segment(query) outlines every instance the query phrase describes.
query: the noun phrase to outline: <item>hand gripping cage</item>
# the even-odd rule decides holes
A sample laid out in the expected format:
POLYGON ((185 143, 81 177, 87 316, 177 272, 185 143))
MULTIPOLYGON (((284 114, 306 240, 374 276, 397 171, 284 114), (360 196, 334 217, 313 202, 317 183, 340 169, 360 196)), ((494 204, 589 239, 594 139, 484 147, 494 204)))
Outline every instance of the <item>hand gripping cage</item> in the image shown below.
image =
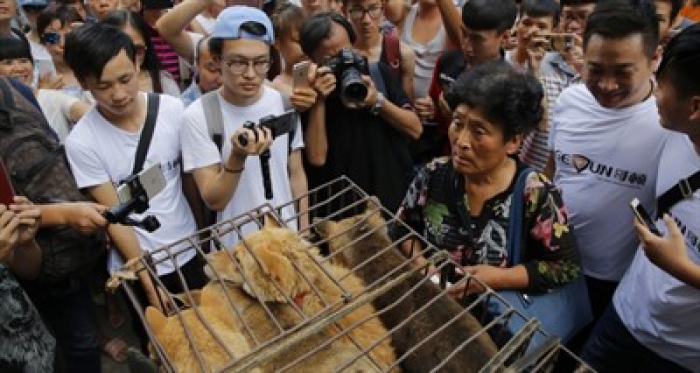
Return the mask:
MULTIPOLYGON (((395 242, 386 239, 387 226, 402 223, 347 178, 340 177, 283 206, 264 205, 237 218, 220 223, 158 250, 175 262, 184 242, 206 260, 211 289, 217 289, 215 302, 205 302, 205 292, 188 289, 181 271, 176 272, 186 291, 182 294, 166 294, 170 308, 167 317, 170 328, 178 329, 177 338, 160 332, 150 323, 134 291, 135 280, 144 270, 161 287, 151 254, 130 262, 112 278, 111 287, 122 286, 137 310, 151 341, 151 355, 163 371, 300 372, 348 371, 465 372, 473 371, 492 372, 551 371, 556 361, 565 355, 579 372, 594 371, 559 343, 558 337, 547 335, 536 319, 529 319, 513 307, 497 318, 475 318, 487 298, 507 304, 499 295, 482 283, 485 291, 458 304, 426 275, 429 265, 442 271, 455 263, 446 255, 439 252, 420 264, 398 252, 398 242, 410 239, 421 244, 415 246, 424 252, 435 248, 409 227, 407 236, 395 242), (306 298, 315 300, 313 313, 299 300, 299 296, 286 291, 283 282, 274 270, 247 272, 244 267, 269 267, 245 238, 253 231, 263 228, 265 211, 271 211, 283 226, 309 220, 309 224, 297 232, 309 246, 319 247, 325 255, 317 255, 308 250, 298 259, 290 260, 293 276, 308 287, 306 298), (274 301, 260 302, 265 298, 255 284, 262 278, 272 286, 268 293, 276 294, 274 301), (219 269, 222 259, 241 278, 233 285, 219 269), (280 218, 282 209, 308 205, 307 209, 285 220, 280 218), (503 325, 512 322, 522 326, 514 335, 503 338, 503 325), (386 330, 365 333, 372 320, 380 320, 386 330), (382 348, 393 347, 394 357, 388 362, 380 358, 382 348), (221 243, 230 240, 238 242, 235 254, 221 243), (545 342, 531 347, 533 335, 545 336, 545 342), (365 286, 350 286, 349 278, 360 278, 365 286), (207 253, 211 248, 218 252, 217 264, 207 253), (237 332, 234 338, 229 332, 233 323, 237 332), (343 223, 331 223, 343 219, 343 223)), ((467 274, 461 281, 478 281, 467 274)))

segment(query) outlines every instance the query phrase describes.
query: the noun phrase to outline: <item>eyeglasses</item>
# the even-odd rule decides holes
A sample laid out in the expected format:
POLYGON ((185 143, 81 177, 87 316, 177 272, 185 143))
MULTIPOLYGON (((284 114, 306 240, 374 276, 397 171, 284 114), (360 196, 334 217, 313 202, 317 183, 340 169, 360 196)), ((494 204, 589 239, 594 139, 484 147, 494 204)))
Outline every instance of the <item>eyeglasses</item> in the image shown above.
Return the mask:
POLYGON ((60 33, 54 32, 46 32, 42 35, 42 39, 45 44, 50 44, 55 45, 60 43, 62 36, 60 33))
POLYGON ((381 17, 383 8, 380 6, 376 6, 368 9, 362 8, 361 7, 353 8, 348 11, 348 15, 355 20, 361 20, 364 18, 365 14, 369 14, 370 18, 377 19, 381 17))
POLYGON ((243 74, 247 71, 248 67, 252 65, 255 73, 259 75, 264 75, 270 70, 271 64, 270 60, 267 59, 263 60, 255 60, 235 59, 231 59, 233 60, 225 61, 225 63, 229 68, 232 73, 238 75, 243 74))

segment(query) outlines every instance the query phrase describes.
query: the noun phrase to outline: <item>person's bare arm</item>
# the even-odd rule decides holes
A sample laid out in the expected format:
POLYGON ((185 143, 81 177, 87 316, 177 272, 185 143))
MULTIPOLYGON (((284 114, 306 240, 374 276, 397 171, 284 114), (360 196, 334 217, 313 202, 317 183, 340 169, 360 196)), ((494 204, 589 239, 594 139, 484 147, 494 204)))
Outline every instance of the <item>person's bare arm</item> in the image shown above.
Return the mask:
POLYGON ((308 187, 307 180, 302 161, 302 151, 299 149, 292 152, 289 157, 289 164, 288 166, 292 195, 295 200, 299 199, 296 207, 299 218, 299 231, 303 230, 309 226, 308 203, 308 199, 306 195, 308 191, 308 187))
POLYGON ((96 203, 86 202, 67 202, 63 203, 37 205, 41 212, 41 227, 47 226, 68 225, 81 232, 91 232, 109 224, 102 214, 108 207, 96 203))
MULTIPOLYGON (((422 131, 422 126, 419 118, 413 111, 398 107, 385 97, 384 102, 379 114, 386 122, 399 131, 414 140, 420 138, 422 131)), ((364 76, 364 80, 369 92, 365 101, 365 105, 368 109, 374 106, 378 99, 378 95, 376 87, 370 77, 364 76)))
POLYGON ((414 92, 414 82, 415 64, 416 56, 414 51, 405 43, 401 42, 400 47, 401 62, 402 74, 401 81, 404 89, 411 102, 415 101, 414 92))
POLYGON ((190 24, 191 30, 196 33, 202 34, 203 35, 207 35, 208 33, 200 24, 195 18, 190 24))
MULTIPOLYGON (((125 262, 135 258, 140 258, 142 252, 141 247, 133 227, 116 224, 111 224, 106 228, 112 243, 122 257, 125 262)), ((117 193, 112 183, 108 182, 92 187, 88 188, 88 193, 100 204, 111 207, 116 206, 119 202, 117 193)), ((163 295, 158 295, 156 288, 147 271, 139 271, 138 275, 142 285, 150 304, 162 310, 161 299, 168 299, 163 295)))
POLYGON ((209 208, 216 211, 223 211, 235 193, 248 155, 258 155, 270 147, 272 143, 272 136, 269 128, 257 128, 253 130, 242 128, 233 133, 231 137, 232 149, 230 155, 226 160, 223 165, 217 164, 193 170, 193 175, 202 198, 209 208), (239 138, 243 133, 249 139, 245 147, 241 144, 239 138))
POLYGON ((78 101, 70 106, 69 116, 69 120, 74 123, 77 123, 89 109, 90 105, 82 101, 78 101))
POLYGON ((183 58, 190 63, 194 63, 194 42, 190 36, 185 30, 198 14, 211 4, 212 0, 185 0, 163 15, 156 23, 155 28, 169 45, 183 58))
POLYGON ((461 46, 463 37, 462 28, 461 10, 456 7, 455 6, 452 0, 436 0, 436 3, 441 14, 443 22, 448 38, 452 45, 461 46))

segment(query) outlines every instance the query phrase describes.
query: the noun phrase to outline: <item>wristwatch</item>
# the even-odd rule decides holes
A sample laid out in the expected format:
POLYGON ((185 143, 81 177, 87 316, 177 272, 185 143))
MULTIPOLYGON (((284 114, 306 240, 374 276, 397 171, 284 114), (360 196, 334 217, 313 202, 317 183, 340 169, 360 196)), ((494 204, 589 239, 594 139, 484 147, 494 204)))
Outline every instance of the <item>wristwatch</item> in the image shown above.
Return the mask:
POLYGON ((375 104, 370 108, 370 113, 374 115, 379 115, 381 110, 384 105, 385 99, 384 95, 380 92, 377 92, 377 96, 375 104))

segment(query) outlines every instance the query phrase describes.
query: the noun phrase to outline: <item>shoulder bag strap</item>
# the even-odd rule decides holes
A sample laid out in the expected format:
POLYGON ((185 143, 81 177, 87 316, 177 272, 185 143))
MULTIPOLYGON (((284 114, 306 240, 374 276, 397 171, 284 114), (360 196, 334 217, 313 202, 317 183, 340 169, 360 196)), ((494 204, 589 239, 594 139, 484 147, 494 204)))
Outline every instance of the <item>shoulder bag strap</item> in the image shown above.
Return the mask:
POLYGON ((684 199, 689 197, 700 188, 700 171, 697 171, 692 175, 684 179, 681 179, 678 184, 675 185, 658 198, 657 203, 657 216, 662 217, 664 213, 668 213, 673 206, 684 199))
POLYGON ((223 118, 217 96, 218 94, 216 90, 215 91, 209 92, 203 95, 201 99, 205 118, 210 138, 214 141, 220 153, 223 145, 223 118))
POLYGON ((511 267, 520 263, 521 255, 523 249, 523 224, 524 202, 524 191, 528 177, 534 170, 531 168, 525 168, 519 173, 511 198, 511 202, 509 214, 509 221, 507 239, 507 250, 511 267))
POLYGON ((400 41, 397 29, 395 27, 390 31, 383 33, 384 40, 385 54, 387 58, 388 63, 399 79, 401 78, 402 68, 401 64, 400 47, 400 41))
POLYGON ((132 174, 137 174, 142 170, 153 135, 159 108, 160 96, 157 94, 149 93, 147 100, 147 113, 143 129, 137 147, 134 166, 132 174))
POLYGON ((386 89, 386 85, 378 62, 370 62, 369 65, 370 78, 371 77, 376 87, 377 91, 382 93, 388 100, 388 96, 389 97, 386 89))

